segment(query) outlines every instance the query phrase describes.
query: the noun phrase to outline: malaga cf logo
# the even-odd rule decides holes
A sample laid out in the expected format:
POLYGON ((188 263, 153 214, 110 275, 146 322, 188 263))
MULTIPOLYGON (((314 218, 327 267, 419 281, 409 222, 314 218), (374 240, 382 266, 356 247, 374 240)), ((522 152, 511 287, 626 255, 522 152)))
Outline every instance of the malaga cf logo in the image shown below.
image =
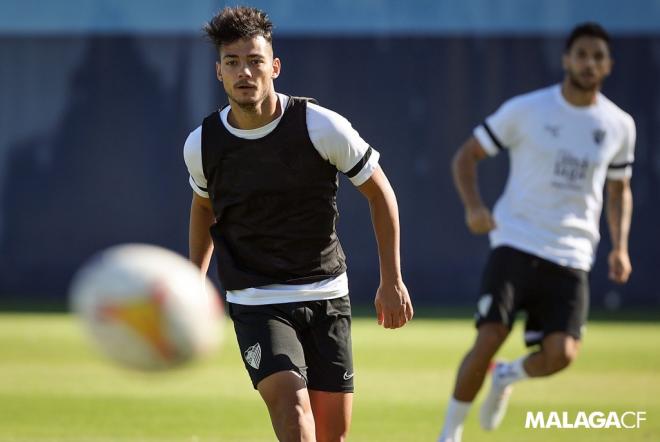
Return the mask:
POLYGON ((248 364, 255 369, 258 369, 260 364, 261 358, 261 350, 260 345, 261 344, 257 343, 245 350, 244 355, 245 359, 248 364))

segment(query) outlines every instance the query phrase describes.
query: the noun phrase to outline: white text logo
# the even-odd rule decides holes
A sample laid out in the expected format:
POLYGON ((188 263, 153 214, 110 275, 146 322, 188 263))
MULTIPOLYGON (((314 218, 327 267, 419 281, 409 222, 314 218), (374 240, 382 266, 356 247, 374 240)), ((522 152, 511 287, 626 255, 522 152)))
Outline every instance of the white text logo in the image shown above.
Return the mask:
POLYGON ((627 411, 620 413, 613 411, 606 412, 598 411, 588 412, 582 411, 578 411, 576 415, 572 416, 567 412, 550 411, 547 415, 543 412, 534 412, 528 411, 526 415, 525 426, 526 429, 575 429, 579 428, 596 429, 608 428, 627 429, 636 429, 640 428, 641 422, 646 420, 646 411, 627 411))

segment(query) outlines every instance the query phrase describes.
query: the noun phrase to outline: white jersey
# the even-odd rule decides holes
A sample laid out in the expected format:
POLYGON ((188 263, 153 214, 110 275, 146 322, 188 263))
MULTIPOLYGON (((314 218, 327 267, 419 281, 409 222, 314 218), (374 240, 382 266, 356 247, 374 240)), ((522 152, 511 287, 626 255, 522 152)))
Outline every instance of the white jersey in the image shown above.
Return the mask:
POLYGON ((606 179, 620 180, 631 177, 634 156, 635 126, 631 117, 599 92, 595 104, 584 107, 576 107, 567 102, 562 94, 560 84, 509 99, 481 125, 474 129, 474 135, 489 155, 496 155, 501 149, 508 149, 510 156, 510 170, 507 184, 493 211, 496 227, 490 234, 491 247, 507 245, 562 265, 587 271, 592 267, 594 252, 599 240, 599 222, 603 201, 603 190, 606 179))
MULTIPOLYGON (((337 113, 312 103, 307 102, 306 121, 310 140, 321 157, 347 175, 354 185, 358 186, 367 181, 378 167, 379 153, 365 142, 346 119, 337 113)), ((227 291, 227 301, 234 303, 248 305, 258 305, 317 300, 337 298, 348 294, 348 280, 345 272, 343 274, 313 283, 298 285, 276 284, 238 290, 227 291)), ((201 125, 187 137, 184 148, 184 158, 190 175, 189 182, 194 191, 202 197, 209 198, 206 179, 203 172, 201 146, 201 125)), ((225 128, 234 136, 246 139, 258 139, 267 135, 275 129, 281 120, 282 115, 265 126, 251 130, 243 130, 232 127, 227 119, 230 108, 226 107, 219 114, 225 128)), ((281 109, 286 109, 289 97, 283 94, 277 94, 280 102, 281 109)))

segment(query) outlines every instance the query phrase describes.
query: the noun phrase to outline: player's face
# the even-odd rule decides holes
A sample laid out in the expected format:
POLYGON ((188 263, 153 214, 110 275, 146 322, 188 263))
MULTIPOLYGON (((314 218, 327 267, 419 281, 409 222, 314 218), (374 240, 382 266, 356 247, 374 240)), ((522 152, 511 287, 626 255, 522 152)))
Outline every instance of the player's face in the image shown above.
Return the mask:
POLYGON ((612 61, 607 43, 600 38, 588 36, 583 36, 575 40, 570 49, 563 57, 563 66, 567 76, 572 85, 578 89, 588 92, 593 92, 599 90, 605 78, 610 74, 612 66, 612 61))
POLYGON ((221 81, 230 101, 237 106, 248 108, 253 107, 262 102, 273 90, 273 79, 279 75, 280 69, 280 60, 273 57, 272 45, 261 35, 250 39, 241 39, 231 43, 222 45, 220 51, 220 59, 216 64, 216 70, 217 78, 221 81))

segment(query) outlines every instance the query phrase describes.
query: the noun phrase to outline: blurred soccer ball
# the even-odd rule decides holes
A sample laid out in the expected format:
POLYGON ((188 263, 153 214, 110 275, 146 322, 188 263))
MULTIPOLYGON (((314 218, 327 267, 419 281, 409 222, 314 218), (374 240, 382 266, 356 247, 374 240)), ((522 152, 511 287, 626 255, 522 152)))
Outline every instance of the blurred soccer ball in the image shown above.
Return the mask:
POLYGON ((200 270, 184 258, 173 252, 156 246, 140 244, 128 244, 112 247, 97 254, 84 264, 76 274, 70 288, 70 300, 72 309, 83 322, 96 345, 110 358, 127 367, 145 370, 159 370, 178 366, 215 349, 220 341, 222 310, 217 294, 210 281, 205 282, 200 275, 200 270))

